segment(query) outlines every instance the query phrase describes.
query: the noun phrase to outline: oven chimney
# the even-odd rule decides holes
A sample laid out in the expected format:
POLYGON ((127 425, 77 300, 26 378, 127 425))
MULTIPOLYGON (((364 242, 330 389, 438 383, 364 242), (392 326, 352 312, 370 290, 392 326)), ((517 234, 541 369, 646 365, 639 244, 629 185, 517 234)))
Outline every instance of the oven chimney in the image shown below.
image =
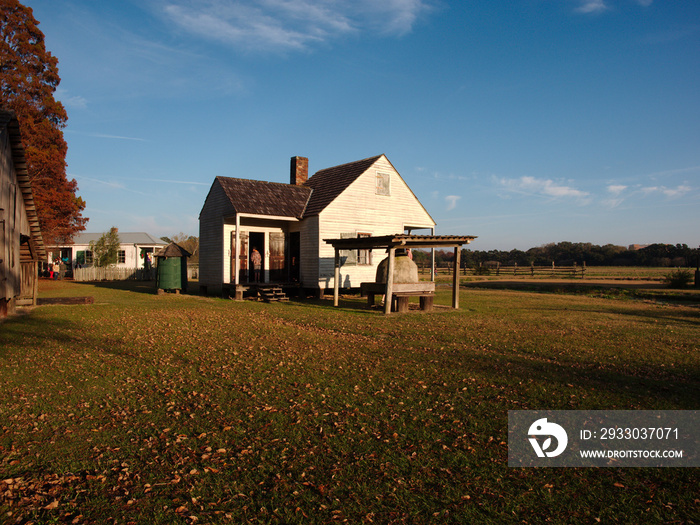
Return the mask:
POLYGON ((291 158, 290 169, 290 184, 295 185, 303 185, 308 179, 308 158, 304 157, 296 156, 291 158))

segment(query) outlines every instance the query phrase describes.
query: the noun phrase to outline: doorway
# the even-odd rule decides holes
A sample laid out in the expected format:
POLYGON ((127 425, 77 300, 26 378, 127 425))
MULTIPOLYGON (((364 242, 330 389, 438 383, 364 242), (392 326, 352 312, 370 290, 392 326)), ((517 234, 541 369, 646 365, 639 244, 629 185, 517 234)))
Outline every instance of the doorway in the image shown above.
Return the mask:
MULTIPOLYGON (((265 282, 265 234, 262 232, 249 232, 249 248, 248 259, 250 260, 254 248, 258 250, 261 256, 261 264, 259 282, 265 282)), ((250 283, 256 282, 255 277, 255 270, 252 261, 250 261, 248 279, 250 283)))

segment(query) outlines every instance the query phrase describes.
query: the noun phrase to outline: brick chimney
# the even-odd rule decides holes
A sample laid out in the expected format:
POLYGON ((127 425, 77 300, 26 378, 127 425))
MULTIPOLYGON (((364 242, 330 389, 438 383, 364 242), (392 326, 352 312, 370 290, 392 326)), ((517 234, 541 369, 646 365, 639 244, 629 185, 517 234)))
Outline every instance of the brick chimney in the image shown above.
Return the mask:
POLYGON ((295 185, 303 185, 308 179, 308 158, 304 157, 296 156, 291 158, 290 169, 290 184, 295 185))

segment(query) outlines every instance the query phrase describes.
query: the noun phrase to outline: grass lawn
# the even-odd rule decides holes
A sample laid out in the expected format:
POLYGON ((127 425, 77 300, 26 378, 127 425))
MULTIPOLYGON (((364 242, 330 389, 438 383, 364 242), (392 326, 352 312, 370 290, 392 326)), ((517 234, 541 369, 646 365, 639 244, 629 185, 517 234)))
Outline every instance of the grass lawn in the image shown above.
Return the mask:
MULTIPOLYGON (((268 304, 192 296, 154 295, 151 283, 86 284, 41 281, 39 297, 91 295, 96 304, 85 306, 42 306, 0 324, 0 523, 529 523, 700 523, 700 471, 696 468, 626 468, 528 469, 507 467, 507 410, 512 409, 700 409, 700 310, 697 305, 673 305, 641 300, 473 288, 461 292, 460 309, 386 316, 365 309, 362 298, 344 298, 338 310, 328 300, 268 304)), ((439 292, 436 304, 450 304, 449 291, 439 292)))

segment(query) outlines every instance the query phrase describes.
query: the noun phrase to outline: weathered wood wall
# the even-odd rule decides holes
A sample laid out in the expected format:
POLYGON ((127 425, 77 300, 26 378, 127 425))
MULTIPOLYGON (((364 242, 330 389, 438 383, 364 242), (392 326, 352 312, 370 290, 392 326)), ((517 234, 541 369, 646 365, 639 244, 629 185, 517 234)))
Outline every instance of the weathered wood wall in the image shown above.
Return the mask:
POLYGON ((231 256, 225 248, 225 241, 224 228, 225 218, 232 216, 235 212, 229 200, 226 196, 219 182, 215 180, 206 199, 200 214, 199 232, 200 242, 200 257, 199 264, 200 274, 199 281, 201 286, 206 286, 209 293, 215 294, 220 293, 224 280, 231 273, 225 273, 225 265, 230 265, 230 261, 226 260, 231 256))

